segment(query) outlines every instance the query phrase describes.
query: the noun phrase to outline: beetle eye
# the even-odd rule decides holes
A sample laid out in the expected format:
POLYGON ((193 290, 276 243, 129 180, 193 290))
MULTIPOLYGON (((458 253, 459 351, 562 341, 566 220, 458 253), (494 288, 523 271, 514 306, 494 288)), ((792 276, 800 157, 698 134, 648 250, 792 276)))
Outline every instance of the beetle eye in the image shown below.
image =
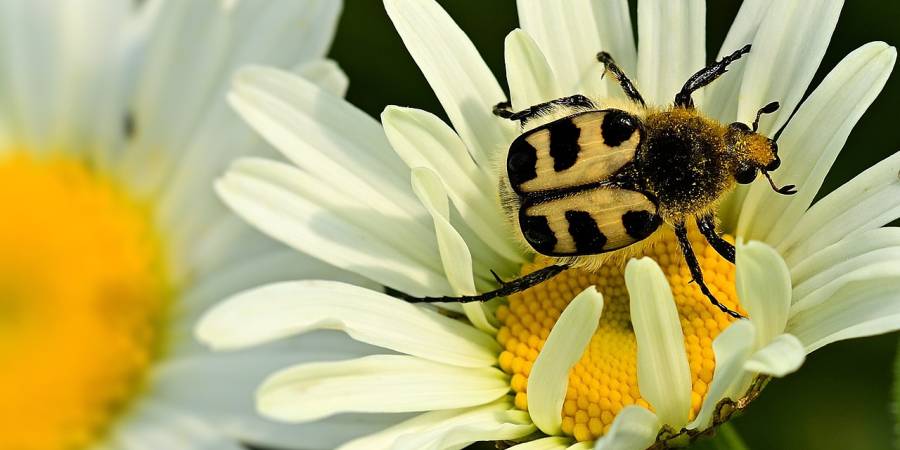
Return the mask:
POLYGON ((729 125, 731 129, 736 129, 747 132, 751 132, 751 128, 746 124, 739 122, 734 122, 729 125))
POLYGON ((735 180, 741 184, 748 184, 754 181, 757 175, 757 167, 745 167, 738 170, 735 176, 735 180))
POLYGON ((767 171, 773 171, 779 168, 781 163, 781 162, 780 158, 776 156, 774 160, 765 167, 766 172, 767 171))

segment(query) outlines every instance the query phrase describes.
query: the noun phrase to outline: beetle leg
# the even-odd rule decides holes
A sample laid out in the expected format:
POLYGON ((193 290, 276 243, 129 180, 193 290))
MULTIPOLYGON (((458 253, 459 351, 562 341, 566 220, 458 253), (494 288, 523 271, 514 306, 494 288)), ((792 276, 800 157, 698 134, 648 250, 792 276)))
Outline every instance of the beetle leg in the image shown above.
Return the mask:
POLYGON ((709 244, 724 258, 733 264, 735 263, 735 247, 723 238, 716 231, 715 222, 715 217, 711 214, 707 215, 696 217, 696 222, 701 233, 706 239, 709 244))
POLYGON ((634 102, 641 104, 642 106, 646 106, 646 103, 637 89, 631 81, 618 66, 610 54, 606 52, 599 52, 596 57, 598 61, 605 65, 604 74, 611 73, 616 80, 620 85, 627 97, 634 102))
POLYGON ((696 281, 702 292, 712 304, 728 315, 738 319, 745 318, 718 301, 708 288, 703 278, 702 270, 692 248, 688 235, 687 229, 682 221, 681 222, 674 225, 675 233, 680 245, 685 260, 688 266, 694 281, 696 281))
POLYGON ((557 106, 576 107, 591 109, 596 107, 592 101, 583 95, 577 94, 570 96, 557 99, 535 105, 518 112, 513 112, 509 102, 502 102, 496 105, 493 110, 493 114, 499 117, 515 121, 518 120, 523 125, 529 120, 537 116, 548 112, 557 106))
POLYGON ((449 302, 467 303, 472 302, 482 302, 490 300, 494 298, 507 296, 519 292, 523 291, 552 278, 570 267, 566 264, 557 264, 548 266, 511 281, 507 282, 502 282, 499 288, 485 293, 469 296, 465 296, 453 297, 449 296, 437 297, 413 297, 401 292, 392 292, 398 297, 410 303, 426 303, 449 302))
POLYGON ((713 63, 699 71, 689 78, 675 98, 674 105, 686 108, 693 108, 694 104, 691 97, 692 93, 709 84, 727 72, 727 66, 741 58, 745 54, 750 52, 751 45, 749 44, 718 61, 713 63))

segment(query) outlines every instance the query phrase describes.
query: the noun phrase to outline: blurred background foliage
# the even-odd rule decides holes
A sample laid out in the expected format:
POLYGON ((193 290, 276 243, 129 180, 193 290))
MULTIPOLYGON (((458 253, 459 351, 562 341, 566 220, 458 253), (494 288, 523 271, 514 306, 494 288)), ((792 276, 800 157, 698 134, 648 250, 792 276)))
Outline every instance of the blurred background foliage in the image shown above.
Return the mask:
MULTIPOLYGON (((760 400, 733 423, 750 449, 883 450, 891 448, 895 421, 891 414, 891 378, 897 338, 895 334, 833 344, 814 353, 799 372, 771 383, 760 400)), ((349 100, 376 118, 388 104, 416 107, 442 115, 440 106, 422 75, 406 51, 383 9, 382 2, 375 0, 345 0, 345 8, 331 54, 350 77, 349 100)), ((900 149, 900 78, 895 70, 885 89, 856 127, 826 181, 822 193, 829 192, 873 164, 900 149)), ((900 44, 900 0, 852 0, 846 2, 832 42, 812 86, 816 85, 845 55, 866 42, 881 40, 894 45, 900 44)), ((442 4, 473 41, 499 80, 505 80, 503 60, 503 41, 507 33, 518 26, 514 0, 443 0, 442 4)), ((707 2, 707 55, 715 57, 740 4, 737 0, 712 0, 707 2)), ((635 17, 636 2, 632 1, 632 19, 635 17)))

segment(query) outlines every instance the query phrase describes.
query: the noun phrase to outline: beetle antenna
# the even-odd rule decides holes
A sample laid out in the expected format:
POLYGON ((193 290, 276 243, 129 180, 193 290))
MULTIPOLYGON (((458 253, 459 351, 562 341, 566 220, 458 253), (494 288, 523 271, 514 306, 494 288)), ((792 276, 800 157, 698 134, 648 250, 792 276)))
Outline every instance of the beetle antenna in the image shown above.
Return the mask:
POLYGON ((758 110, 756 117, 752 125, 752 130, 754 133, 757 132, 760 120, 762 115, 766 114, 770 114, 776 112, 780 106, 779 102, 771 102, 758 110))
POLYGON ((795 185, 788 185, 778 188, 772 179, 768 171, 762 170, 762 172, 767 179, 769 183, 773 190, 780 194, 785 195, 793 195, 798 192, 795 185))

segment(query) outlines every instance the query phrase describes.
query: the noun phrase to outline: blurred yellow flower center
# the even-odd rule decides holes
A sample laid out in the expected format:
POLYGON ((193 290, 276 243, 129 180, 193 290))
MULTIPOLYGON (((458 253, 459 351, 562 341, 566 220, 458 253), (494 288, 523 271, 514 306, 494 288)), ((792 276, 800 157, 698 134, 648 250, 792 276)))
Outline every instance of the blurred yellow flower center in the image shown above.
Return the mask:
POLYGON ((140 389, 150 363, 161 351, 160 323, 165 319, 170 293, 164 271, 160 242, 149 219, 148 209, 133 202, 116 184, 92 171, 82 163, 63 158, 37 159, 18 152, 0 158, 0 343, 0 448, 14 450, 65 450, 83 448, 96 441, 140 389))
MULTIPOLYGON (((608 432, 616 415, 624 406, 637 404, 653 410, 641 396, 637 381, 636 369, 637 345, 630 318, 629 300, 624 279, 624 266, 607 264, 595 273, 573 269, 533 288, 509 297, 509 303, 498 309, 497 316, 502 325, 496 338, 505 349, 499 357, 500 367, 512 376, 511 385, 516 394, 515 403, 518 408, 527 410, 527 380, 533 364, 551 329, 568 303, 587 286, 595 285, 604 298, 604 305, 599 325, 585 353, 569 374, 568 388, 562 414, 562 431, 580 441, 593 440, 608 432)), ((712 306, 696 284, 688 284, 691 277, 674 236, 670 233, 659 242, 646 250, 645 255, 653 258, 662 268, 671 286, 683 329, 692 378, 692 417, 697 414, 712 377, 715 365, 712 341, 733 319, 712 306)), ((709 287, 717 298, 732 309, 745 313, 737 304, 734 283, 734 267, 696 235, 692 241, 709 287)), ((547 264, 545 259, 523 267, 522 274, 529 273, 547 264)))

